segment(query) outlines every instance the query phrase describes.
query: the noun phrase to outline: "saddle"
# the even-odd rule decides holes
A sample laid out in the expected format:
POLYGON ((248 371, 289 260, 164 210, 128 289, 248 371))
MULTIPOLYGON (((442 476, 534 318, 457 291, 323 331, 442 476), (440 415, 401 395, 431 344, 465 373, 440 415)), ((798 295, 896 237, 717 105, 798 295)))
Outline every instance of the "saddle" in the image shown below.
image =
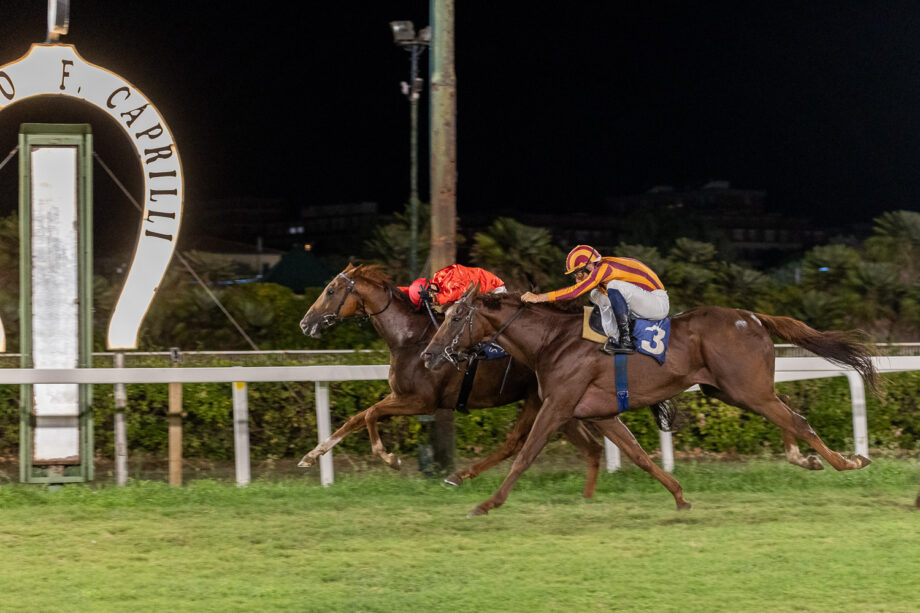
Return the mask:
MULTIPOLYGON (((605 343, 608 337, 603 328, 601 315, 599 307, 595 305, 591 307, 584 306, 583 320, 582 337, 590 341, 598 343, 605 343)), ((636 320, 630 316, 629 322, 630 328, 632 331, 636 320)))
MULTIPOLYGON (((629 322, 632 337, 636 340, 636 346, 637 352, 652 356, 660 363, 664 363, 670 332, 670 317, 657 321, 652 321, 630 317, 629 322)), ((582 338, 597 343, 604 343, 607 339, 607 335, 603 328, 599 309, 596 305, 592 307, 584 307, 582 334, 582 338)))

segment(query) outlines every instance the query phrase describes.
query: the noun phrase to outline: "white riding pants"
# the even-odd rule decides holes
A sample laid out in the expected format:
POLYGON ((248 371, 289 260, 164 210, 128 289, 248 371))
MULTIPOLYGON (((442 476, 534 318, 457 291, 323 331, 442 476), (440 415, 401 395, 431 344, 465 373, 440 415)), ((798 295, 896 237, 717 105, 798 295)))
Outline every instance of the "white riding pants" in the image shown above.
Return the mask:
MULTIPOLYGON (((669 298, 665 290, 646 291, 631 283, 615 280, 607 284, 607 289, 615 289, 622 294, 632 315, 637 318, 647 319, 652 321, 664 319, 669 313, 669 298)), ((590 300, 599 307, 601 313, 602 325, 607 335, 613 338, 618 338, 618 332, 609 298, 606 291, 596 288, 590 292, 590 300)))

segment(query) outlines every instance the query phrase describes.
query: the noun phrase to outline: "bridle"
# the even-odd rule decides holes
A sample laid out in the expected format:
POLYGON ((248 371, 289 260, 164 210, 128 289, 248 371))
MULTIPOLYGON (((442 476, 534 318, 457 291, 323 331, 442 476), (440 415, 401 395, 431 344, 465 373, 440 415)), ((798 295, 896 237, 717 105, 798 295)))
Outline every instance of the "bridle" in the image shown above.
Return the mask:
POLYGON ((322 316, 323 323, 328 327, 340 322, 351 320, 366 321, 371 317, 381 314, 389 308, 393 297, 392 288, 387 287, 388 295, 387 301, 383 308, 373 313, 367 313, 365 301, 361 294, 357 292, 355 281, 343 273, 339 273, 337 276, 343 278, 346 284, 346 288, 340 301, 334 313, 329 313, 322 316), (340 317, 339 314, 348 296, 353 293, 361 300, 361 307, 364 314, 344 317, 340 317))
POLYGON ((496 343, 501 334, 522 314, 525 304, 522 303, 516 312, 503 324, 499 328, 488 341, 482 341, 473 345, 472 333, 473 317, 476 308, 470 304, 464 304, 468 311, 465 324, 461 325, 451 341, 442 352, 445 358, 456 368, 460 370, 459 362, 467 360, 481 352, 483 347, 488 344, 496 343), (458 351, 455 349, 458 344, 463 333, 464 329, 468 330, 470 345, 469 349, 465 352, 458 351))

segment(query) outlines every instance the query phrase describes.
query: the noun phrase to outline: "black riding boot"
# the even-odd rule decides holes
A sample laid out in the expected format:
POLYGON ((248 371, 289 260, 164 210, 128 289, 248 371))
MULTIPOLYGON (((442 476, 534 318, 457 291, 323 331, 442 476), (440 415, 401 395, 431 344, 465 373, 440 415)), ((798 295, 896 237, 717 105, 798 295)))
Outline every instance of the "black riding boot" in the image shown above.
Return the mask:
POLYGON ((608 338, 604 345, 602 346, 601 351, 610 355, 625 354, 631 354, 635 353, 635 346, 632 339, 629 327, 628 314, 615 313, 615 317, 619 333, 619 343, 616 343, 612 337, 608 338))

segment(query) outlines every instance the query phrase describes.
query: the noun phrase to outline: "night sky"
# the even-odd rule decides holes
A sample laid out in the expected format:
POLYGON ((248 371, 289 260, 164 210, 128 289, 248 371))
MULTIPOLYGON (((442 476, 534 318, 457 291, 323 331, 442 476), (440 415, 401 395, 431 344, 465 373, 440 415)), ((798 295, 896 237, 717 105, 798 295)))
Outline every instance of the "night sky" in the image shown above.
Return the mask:
MULTIPOLYGON (((458 83, 458 212, 571 211, 601 212, 605 197, 638 193, 657 185, 696 188, 711 180, 729 180, 734 187, 767 191, 768 209, 837 224, 866 221, 886 210, 920 208, 920 4, 913 2, 582 2, 562 4, 457 1, 456 64, 458 83)), ((284 198, 291 206, 376 200, 384 212, 398 209, 408 193, 408 105, 398 86, 408 75, 408 53, 393 46, 388 21, 411 18, 419 28, 428 23, 428 2, 255 3, 256 11, 220 8, 234 3, 72 1, 70 34, 64 37, 88 61, 114 71, 144 92, 165 116, 179 146, 186 178, 186 203, 237 196, 284 198)), ((0 112, 0 160, 14 147, 20 121, 92 122, 98 153, 131 186, 139 185, 140 170, 120 129, 100 112, 74 101, 25 102, 0 112)), ((45 37, 45 2, 4 0, 0 7, 0 65, 16 59, 45 37)), ((15 171, 12 163, 0 172, 0 206, 5 212, 15 205, 15 171)), ((112 225, 135 213, 98 183, 97 207, 125 207, 106 216, 112 225)), ((422 98, 422 162, 427 161, 427 99, 422 98)), ((422 189, 427 190, 427 168, 422 165, 422 189)), ((130 245, 136 236, 136 221, 131 221, 130 245)))

